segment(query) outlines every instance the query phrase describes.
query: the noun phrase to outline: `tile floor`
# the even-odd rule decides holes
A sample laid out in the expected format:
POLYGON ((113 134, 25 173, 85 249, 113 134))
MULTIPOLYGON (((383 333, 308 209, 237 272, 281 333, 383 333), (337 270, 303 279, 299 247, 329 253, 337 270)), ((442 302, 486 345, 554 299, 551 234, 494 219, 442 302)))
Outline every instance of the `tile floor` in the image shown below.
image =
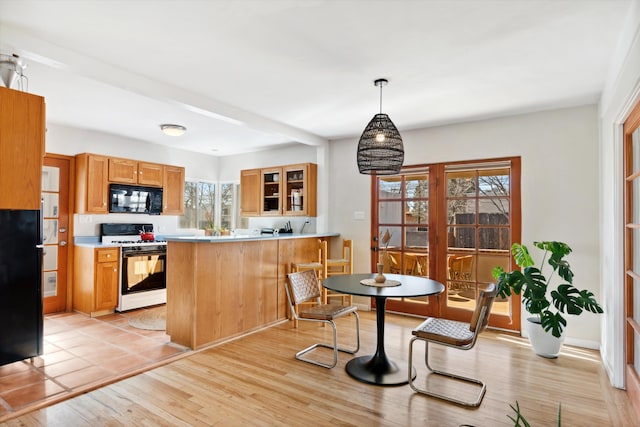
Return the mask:
POLYGON ((50 404, 112 382, 188 353, 188 349, 171 344, 166 331, 153 331, 134 328, 128 325, 128 318, 138 314, 145 308, 93 318, 77 313, 62 313, 44 316, 44 354, 37 358, 0 366, 0 421, 26 411, 50 404))

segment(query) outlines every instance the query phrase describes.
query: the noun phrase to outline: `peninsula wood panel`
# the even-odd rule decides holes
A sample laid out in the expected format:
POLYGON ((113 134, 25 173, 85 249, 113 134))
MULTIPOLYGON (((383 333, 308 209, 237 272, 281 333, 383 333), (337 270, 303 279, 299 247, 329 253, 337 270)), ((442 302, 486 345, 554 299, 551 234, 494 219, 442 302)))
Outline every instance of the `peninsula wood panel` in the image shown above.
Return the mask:
POLYGON ((195 349, 272 324, 278 320, 278 240, 261 240, 259 241, 196 243, 169 242, 167 260, 167 331, 173 342, 195 349))
POLYGON ((166 319, 166 331, 173 342, 190 347, 195 343, 195 332, 196 288, 195 284, 196 244, 191 243, 171 242, 167 244, 167 262, 166 275, 167 299, 166 308, 167 312, 166 319))
POLYGON ((309 238, 287 239, 279 239, 279 255, 278 278, 278 319, 284 319, 289 317, 287 300, 285 288, 287 278, 287 274, 291 273, 291 263, 304 263, 318 260, 318 237, 311 237, 309 238))
POLYGON ((45 141, 45 107, 44 98, 36 95, 0 87, 0 209, 26 209, 37 210, 41 209, 41 186, 45 141))

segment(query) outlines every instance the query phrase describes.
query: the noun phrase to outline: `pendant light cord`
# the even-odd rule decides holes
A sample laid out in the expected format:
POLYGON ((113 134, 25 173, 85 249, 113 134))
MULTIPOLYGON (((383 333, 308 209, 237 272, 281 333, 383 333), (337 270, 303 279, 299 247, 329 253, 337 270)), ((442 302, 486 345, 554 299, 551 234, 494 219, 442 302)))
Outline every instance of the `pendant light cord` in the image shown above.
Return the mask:
POLYGON ((382 89, 383 85, 381 83, 380 85, 380 114, 382 114, 382 89))

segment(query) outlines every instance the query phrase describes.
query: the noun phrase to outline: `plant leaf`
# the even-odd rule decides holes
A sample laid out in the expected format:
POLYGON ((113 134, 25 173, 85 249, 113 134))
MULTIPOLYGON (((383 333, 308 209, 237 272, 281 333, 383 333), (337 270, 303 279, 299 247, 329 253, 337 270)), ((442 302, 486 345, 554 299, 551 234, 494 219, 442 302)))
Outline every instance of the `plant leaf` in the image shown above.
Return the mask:
POLYGON ((512 254, 517 265, 523 268, 525 267, 529 267, 534 265, 533 259, 532 259, 526 246, 522 245, 518 243, 513 243, 511 250, 512 254))
POLYGON ((568 284, 560 284, 557 289, 551 292, 551 296, 555 307, 561 312, 573 315, 578 315, 582 313, 583 302, 581 299, 579 290, 572 285, 568 284))
POLYGON ((560 338, 562 331, 566 325, 566 321, 559 312, 553 313, 546 309, 541 315, 541 325, 546 332, 551 331, 552 335, 556 337, 556 338, 560 338))
POLYGON ((581 290, 580 293, 581 306, 585 309, 593 313, 604 313, 602 308, 595 299, 594 294, 587 290, 581 290))
POLYGON ((563 258, 573 251, 566 243, 554 241, 545 241, 543 242, 534 242, 535 246, 550 253, 551 254, 548 260, 548 263, 554 271, 558 270, 558 274, 561 278, 569 283, 572 283, 574 275, 570 268, 568 261, 563 258))

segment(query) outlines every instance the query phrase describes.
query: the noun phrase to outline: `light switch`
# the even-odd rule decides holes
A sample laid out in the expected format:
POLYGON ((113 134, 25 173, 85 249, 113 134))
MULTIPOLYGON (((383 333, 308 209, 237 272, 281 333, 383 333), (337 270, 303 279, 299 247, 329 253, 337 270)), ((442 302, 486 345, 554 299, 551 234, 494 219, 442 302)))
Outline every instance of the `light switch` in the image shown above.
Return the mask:
POLYGON ((365 218, 365 213, 361 211, 354 211, 353 219, 356 220, 364 220, 365 218))

